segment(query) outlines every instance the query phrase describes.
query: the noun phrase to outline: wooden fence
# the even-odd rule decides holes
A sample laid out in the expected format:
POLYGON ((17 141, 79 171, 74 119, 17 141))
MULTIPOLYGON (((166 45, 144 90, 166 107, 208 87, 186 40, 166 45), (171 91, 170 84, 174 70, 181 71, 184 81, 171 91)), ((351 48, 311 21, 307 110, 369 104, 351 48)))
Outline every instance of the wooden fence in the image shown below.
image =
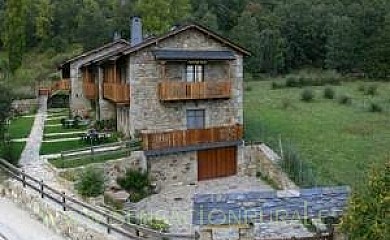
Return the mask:
POLYGON ((52 201, 62 208, 63 211, 70 211, 85 217, 106 228, 108 234, 114 232, 130 239, 168 239, 172 238, 179 239, 199 239, 199 234, 184 233, 180 234, 160 232, 141 225, 132 224, 127 221, 111 214, 111 213, 85 203, 75 198, 68 196, 63 192, 57 190, 49 186, 42 181, 31 176, 2 159, 0 159, 0 168, 10 175, 14 179, 22 183, 24 188, 29 188, 38 193, 42 198, 46 198, 52 201))
POLYGON ((320 235, 309 237, 300 237, 282 238, 256 238, 253 240, 332 240, 334 239, 334 235, 332 231, 330 234, 324 235, 320 235))
POLYGON ((163 132, 149 133, 141 133, 142 137, 143 147, 144 150, 157 150, 166 148, 181 147, 189 146, 193 145, 220 142, 239 141, 243 136, 243 129, 241 125, 232 125, 230 126, 225 126, 212 128, 202 129, 175 130, 163 132))
POLYGON ((165 101, 189 100, 206 99, 216 99, 231 98, 231 85, 232 85, 230 81, 218 82, 200 82, 194 83, 184 82, 164 81, 159 84, 159 94, 160 100, 165 101))

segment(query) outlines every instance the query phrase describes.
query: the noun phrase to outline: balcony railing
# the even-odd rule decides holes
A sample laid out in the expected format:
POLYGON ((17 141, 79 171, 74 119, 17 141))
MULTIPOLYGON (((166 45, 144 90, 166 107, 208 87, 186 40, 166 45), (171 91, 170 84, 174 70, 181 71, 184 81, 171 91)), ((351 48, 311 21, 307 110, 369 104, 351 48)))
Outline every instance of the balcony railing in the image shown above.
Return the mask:
POLYGON ((96 99, 98 94, 97 95, 98 90, 98 86, 95 83, 89 82, 84 81, 83 84, 83 88, 84 96, 88 99, 96 99))
POLYGON ((158 150, 171 148, 182 147, 204 144, 210 143, 225 142, 237 141, 243 138, 243 127, 240 125, 232 125, 230 126, 226 126, 204 129, 176 130, 168 131, 164 132, 148 133, 141 133, 142 137, 143 144, 143 148, 145 151, 150 150, 158 150))
POLYGON ((200 82, 196 83, 180 82, 168 81, 164 81, 159 84, 159 96, 161 101, 171 101, 190 100, 213 99, 226 99, 231 97, 231 82, 227 81, 221 82, 200 82))
POLYGON ((130 86, 129 84, 109 83, 104 83, 103 86, 103 92, 104 98, 105 98, 115 103, 126 103, 126 104, 130 102, 130 86))
POLYGON ((64 79, 60 80, 56 82, 52 85, 51 89, 54 93, 54 91, 63 90, 70 90, 71 88, 71 84, 70 79, 64 79))

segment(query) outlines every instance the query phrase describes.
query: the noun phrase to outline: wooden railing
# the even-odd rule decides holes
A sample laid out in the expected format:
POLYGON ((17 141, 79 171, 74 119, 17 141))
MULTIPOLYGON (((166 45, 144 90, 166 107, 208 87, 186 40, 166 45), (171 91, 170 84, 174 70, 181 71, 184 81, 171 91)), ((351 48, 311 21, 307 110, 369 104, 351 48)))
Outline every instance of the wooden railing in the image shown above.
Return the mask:
POLYGON ((83 88, 84 96, 88 99, 96 99, 98 90, 98 86, 95 83, 83 81, 83 88))
POLYGON ((175 130, 163 132, 149 133, 141 133, 143 148, 145 150, 156 150, 179 147, 183 147, 210 143, 225 142, 237 141, 243 138, 243 127, 240 125, 233 125, 229 126, 226 126, 204 129, 175 130))
POLYGON ((230 81, 218 82, 212 82, 214 81, 206 82, 190 83, 186 82, 164 81, 159 84, 159 96, 161 101, 174 101, 187 100, 210 99, 226 99, 231 97, 231 89, 232 85, 230 81))
POLYGON ((71 88, 71 84, 70 79, 64 79, 60 80, 54 83, 51 88, 52 91, 65 90, 70 90, 71 88))
POLYGON ((103 92, 104 98, 116 103, 129 103, 130 101, 130 85, 128 84, 108 83, 104 83, 103 86, 103 92))
MULTIPOLYGON (((43 181, 33 177, 2 159, 0 159, 0 170, 2 170, 12 178, 21 183, 24 188, 28 188, 39 194, 42 199, 45 198, 52 201, 54 203, 53 207, 61 207, 64 212, 73 212, 106 228, 108 234, 112 233, 116 233, 127 239, 155 239, 159 240, 168 239, 199 239, 199 235, 197 232, 193 233, 165 233, 152 229, 147 226, 130 223, 129 218, 131 216, 126 216, 120 217, 117 213, 115 215, 108 211, 86 203, 78 199, 68 195, 63 192, 53 188, 45 183, 43 181)), ((132 213, 132 216, 136 216, 136 213, 132 213)))

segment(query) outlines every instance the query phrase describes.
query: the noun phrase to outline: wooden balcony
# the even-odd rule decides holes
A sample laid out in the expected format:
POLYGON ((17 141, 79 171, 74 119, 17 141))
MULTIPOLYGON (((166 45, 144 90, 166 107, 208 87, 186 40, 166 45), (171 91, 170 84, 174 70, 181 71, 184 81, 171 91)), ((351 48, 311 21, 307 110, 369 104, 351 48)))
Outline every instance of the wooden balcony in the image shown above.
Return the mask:
POLYGON ((171 148, 184 147, 190 146, 210 143, 227 142, 237 141, 243 138, 243 127, 240 125, 233 125, 229 126, 225 126, 205 129, 175 130, 163 132, 149 133, 141 133, 143 145, 143 149, 146 151, 151 150, 158 150, 171 148))
POLYGON ((64 79, 60 80, 54 83, 51 88, 52 92, 60 90, 70 90, 71 88, 71 84, 70 79, 64 79))
POLYGON ((93 100, 97 98, 98 94, 98 88, 97 84, 90 82, 83 81, 83 90, 84 96, 88 99, 93 100))
POLYGON ((129 84, 111 83, 103 83, 103 94, 104 98, 118 104, 129 104, 130 102, 130 86, 129 84))
POLYGON ((231 81, 217 82, 202 82, 194 83, 182 82, 168 81, 164 81, 159 84, 159 97, 161 101, 172 101, 191 100, 214 99, 227 99, 231 97, 231 81))

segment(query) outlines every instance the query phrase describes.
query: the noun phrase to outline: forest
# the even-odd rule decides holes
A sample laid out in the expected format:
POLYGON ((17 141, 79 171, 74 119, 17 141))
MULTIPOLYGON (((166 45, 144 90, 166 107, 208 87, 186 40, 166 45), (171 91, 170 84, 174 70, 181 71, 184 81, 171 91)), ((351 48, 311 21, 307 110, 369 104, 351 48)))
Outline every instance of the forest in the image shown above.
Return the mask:
POLYGON ((373 78, 385 78, 389 76, 390 62, 390 1, 385 0, 210 0, 0 0, 0 17, 1 29, 0 52, 7 53, 8 62, 5 64, 12 74, 22 65, 24 55, 31 51, 61 54, 74 45, 81 46, 82 50, 88 50, 110 41, 116 33, 125 38, 129 38, 130 30, 129 24, 131 15, 143 17, 145 35, 158 35, 168 30, 173 26, 193 22, 201 24, 235 41, 252 52, 252 56, 245 60, 246 73, 250 76, 258 76, 262 74, 276 75, 285 74, 297 69, 314 68, 336 70, 342 74, 353 73, 373 78))

